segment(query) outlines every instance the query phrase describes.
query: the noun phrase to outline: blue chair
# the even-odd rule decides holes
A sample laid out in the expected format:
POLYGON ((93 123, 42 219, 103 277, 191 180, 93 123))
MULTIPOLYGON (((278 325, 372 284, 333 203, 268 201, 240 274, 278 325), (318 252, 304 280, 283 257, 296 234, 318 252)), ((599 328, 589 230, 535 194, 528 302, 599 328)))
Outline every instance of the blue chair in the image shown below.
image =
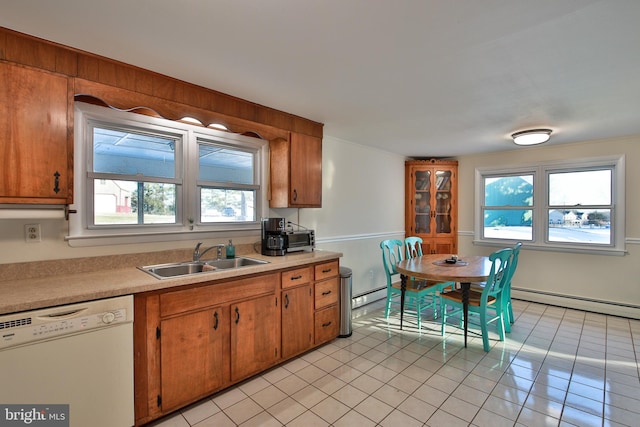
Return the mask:
POLYGON ((511 263, 511 270, 508 283, 506 285, 504 292, 503 300, 505 308, 504 309, 504 313, 506 317, 505 322, 505 331, 510 334, 511 330, 511 324, 513 324, 515 320, 513 312, 511 297, 511 288, 512 280, 516 270, 518 262, 519 253, 522 246, 522 242, 518 242, 513 248, 513 251, 511 263))
MULTIPOLYGON (((505 248, 492 253, 489 258, 492 263, 488 279, 481 291, 473 288, 469 291, 469 298, 468 309, 469 315, 475 314, 479 315, 479 320, 483 342, 483 347, 486 352, 490 350, 487 325, 495 321, 500 341, 505 341, 505 317, 504 290, 509 282, 512 271, 511 265, 513 252, 512 248, 505 248)), ((454 290, 441 295, 441 335, 445 335, 446 320, 448 316, 459 315, 463 322, 462 290, 454 290), (452 312, 447 312, 447 306, 453 307, 452 312)))
MULTIPOLYGON (((382 250, 382 258, 387 281, 387 296, 385 312, 385 318, 388 319, 393 300, 401 298, 401 287, 399 282, 393 283, 393 276, 399 274, 394 266, 404 258, 405 247, 403 241, 392 239, 381 241, 380 246, 382 250)), ((438 287, 429 282, 412 280, 412 278, 407 278, 407 283, 405 295, 405 311, 413 311, 416 315, 418 328, 421 329, 421 319, 422 311, 431 306, 435 316, 437 315, 438 287)))

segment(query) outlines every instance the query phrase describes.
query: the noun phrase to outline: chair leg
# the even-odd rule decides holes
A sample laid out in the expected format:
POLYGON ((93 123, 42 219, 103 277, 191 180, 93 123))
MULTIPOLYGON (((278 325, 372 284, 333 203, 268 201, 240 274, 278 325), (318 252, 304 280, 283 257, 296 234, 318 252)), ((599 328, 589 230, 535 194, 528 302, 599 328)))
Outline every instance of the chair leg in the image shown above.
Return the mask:
POLYGON ((487 326, 486 319, 487 313, 486 315, 486 310, 481 310, 480 313, 480 324, 483 343, 483 347, 485 352, 489 352, 490 351, 490 347, 489 343, 487 326))
POLYGON ((388 319, 389 317, 390 310, 392 301, 391 294, 389 293, 388 292, 387 297, 385 312, 385 319, 388 319))
POLYGON ((441 330, 441 336, 445 336, 446 316, 446 301, 445 303, 443 299, 441 299, 440 306, 441 330))
POLYGON ((511 307, 510 301, 506 301, 503 308, 503 315, 505 318, 503 323, 504 325, 504 329, 503 327, 504 332, 509 333, 511 332, 511 324, 513 323, 511 320, 511 315, 509 314, 511 307))

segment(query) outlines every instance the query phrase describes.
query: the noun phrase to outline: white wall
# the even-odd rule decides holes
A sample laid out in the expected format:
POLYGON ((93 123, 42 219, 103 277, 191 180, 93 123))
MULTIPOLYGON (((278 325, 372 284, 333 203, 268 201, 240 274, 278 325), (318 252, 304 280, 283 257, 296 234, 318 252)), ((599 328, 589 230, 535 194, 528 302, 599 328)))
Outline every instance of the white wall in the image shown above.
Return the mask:
POLYGON ((513 296, 525 299, 597 311, 601 311, 640 318, 640 167, 640 136, 628 137, 571 144, 540 146, 480 155, 459 157, 459 250, 461 254, 488 254, 497 248, 473 245, 474 215, 474 172, 477 167, 504 166, 516 166, 524 163, 614 155, 626 155, 626 243, 628 254, 623 257, 614 256, 523 250, 513 284, 514 289, 513 296), (569 297, 557 297, 552 294, 561 294, 569 297), (612 303, 602 305, 598 301, 612 303))
POLYGON ((381 251, 379 245, 380 241, 389 238, 404 238, 404 157, 361 145, 326 136, 323 140, 323 209, 300 209, 300 219, 301 223, 316 230, 319 248, 342 252, 341 265, 352 268, 353 294, 359 295, 373 289, 387 286, 382 264, 381 251))

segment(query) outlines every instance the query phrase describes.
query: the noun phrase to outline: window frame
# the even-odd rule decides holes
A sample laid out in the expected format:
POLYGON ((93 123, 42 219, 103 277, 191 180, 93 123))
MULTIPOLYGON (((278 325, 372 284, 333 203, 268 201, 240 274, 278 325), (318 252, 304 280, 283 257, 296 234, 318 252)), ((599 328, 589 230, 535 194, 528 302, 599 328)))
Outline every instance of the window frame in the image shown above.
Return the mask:
MULTIPOLYGON (((76 102, 74 108, 75 117, 74 136, 74 154, 75 158, 74 175, 75 201, 71 206, 78 214, 69 216, 69 233, 65 238, 71 246, 94 246, 116 244, 156 242, 175 240, 190 240, 211 234, 211 239, 222 233, 226 236, 241 236, 251 234, 260 229, 260 219, 268 205, 265 188, 267 180, 268 141, 261 139, 176 121, 84 103, 76 102), (94 123, 117 129, 128 129, 175 136, 183 141, 176 150, 176 175, 175 179, 139 177, 142 182, 157 182, 176 183, 176 222, 167 224, 133 224, 93 225, 93 179, 112 179, 105 174, 92 172, 92 131, 94 123), (255 192, 255 221, 200 222, 198 144, 199 140, 209 141, 235 149, 252 153, 254 164, 254 184, 250 186, 255 192), (178 158, 178 150, 182 158, 178 158)), ((245 185, 229 184, 234 188, 245 185)))
POLYGON ((484 233, 484 178, 495 176, 534 174, 533 185, 532 241, 522 241, 524 248, 548 251, 613 255, 624 255, 626 251, 625 230, 625 155, 567 160, 551 161, 522 164, 512 168, 498 167, 480 167, 475 170, 474 237, 473 243, 479 245, 501 247, 510 246, 517 242, 513 239, 485 238, 484 233), (612 170, 611 214, 610 221, 611 244, 578 243, 549 241, 549 173, 597 170, 608 169, 612 170))

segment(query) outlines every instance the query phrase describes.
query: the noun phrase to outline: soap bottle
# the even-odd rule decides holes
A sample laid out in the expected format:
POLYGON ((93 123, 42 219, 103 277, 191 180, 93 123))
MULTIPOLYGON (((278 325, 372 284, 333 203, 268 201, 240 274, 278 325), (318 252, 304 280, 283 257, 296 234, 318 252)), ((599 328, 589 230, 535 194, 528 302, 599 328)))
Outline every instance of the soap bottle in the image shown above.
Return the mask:
POLYGON ((232 243, 232 241, 230 238, 229 243, 226 247, 226 258, 235 258, 235 247, 232 243))

